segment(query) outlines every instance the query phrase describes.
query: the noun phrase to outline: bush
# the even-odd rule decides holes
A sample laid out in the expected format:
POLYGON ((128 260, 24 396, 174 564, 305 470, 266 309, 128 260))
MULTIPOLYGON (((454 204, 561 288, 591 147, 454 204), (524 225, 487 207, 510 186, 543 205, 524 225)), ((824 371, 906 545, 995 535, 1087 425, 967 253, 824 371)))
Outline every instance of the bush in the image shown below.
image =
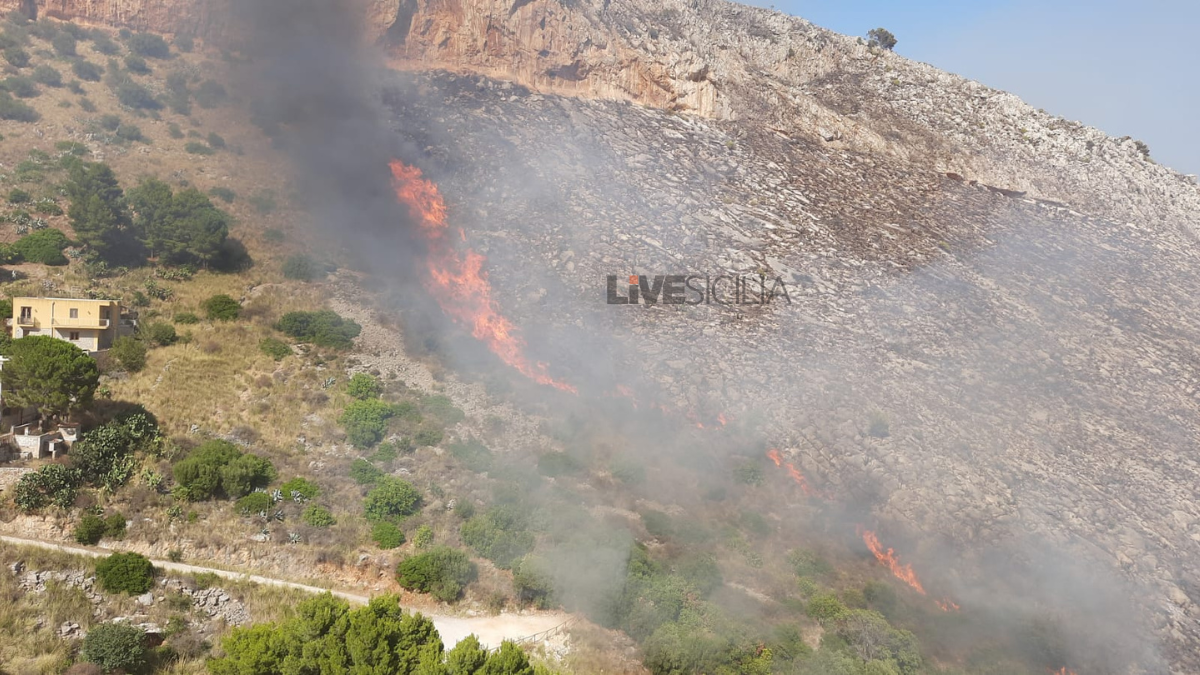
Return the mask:
POLYGON ((40 118, 40 114, 31 107, 20 101, 15 99, 6 91, 0 91, 0 119, 13 121, 26 122, 35 122, 40 118))
POLYGON ((19 188, 13 188, 9 193, 7 197, 8 202, 14 204, 21 204, 30 202, 32 199, 32 195, 28 192, 19 188))
POLYGON ((322 268, 314 259, 307 255, 303 254, 294 254, 287 259, 284 263, 282 269, 285 278, 303 281, 311 281, 324 276, 322 268))
POLYGON ((228 497, 237 498, 250 493, 257 487, 263 487, 275 478, 276 473, 274 467, 268 460, 253 454, 244 454, 230 461, 221 468, 221 489, 228 497))
POLYGON ((154 568, 148 559, 139 554, 131 552, 127 553, 115 553, 96 564, 96 576, 103 589, 111 593, 125 593, 131 595, 139 595, 147 592, 153 585, 154 568))
POLYGON ((236 198, 236 193, 231 189, 224 187, 215 187, 209 190, 209 195, 217 198, 227 203, 232 203, 236 198))
POLYGON ((280 490, 284 498, 296 501, 305 501, 315 499, 320 493, 320 489, 318 485, 304 478, 298 477, 284 483, 280 486, 280 490))
POLYGON ((72 65, 72 73, 81 80, 92 82, 97 82, 101 80, 103 73, 101 67, 89 61, 83 60, 77 60, 72 65))
POLYGON ((352 462, 349 473, 350 477, 359 485, 367 485, 376 483, 384 476, 383 472, 368 461, 361 459, 357 459, 352 462))
POLYGON ((415 590, 428 593, 445 602, 452 602, 460 596, 464 587, 477 577, 477 568, 462 551, 442 546, 403 560, 397 567, 397 580, 402 587, 408 590, 415 590))
POLYGON ((120 103, 133 109, 158 110, 163 106, 147 88, 129 79, 123 79, 114 87, 114 91, 120 103))
POLYGON ((275 471, 270 462, 258 456, 244 453, 231 443, 221 440, 210 440, 197 447, 185 458, 174 465, 173 472, 181 497, 191 501, 202 501, 222 493, 234 499, 250 493, 255 488, 264 486, 274 479, 275 471))
POLYGON ((381 386, 377 379, 370 375, 365 373, 356 373, 350 379, 347 384, 347 393, 352 397, 359 400, 373 399, 378 398, 381 392, 381 386))
POLYGON ((185 146, 185 151, 191 154, 204 155, 206 156, 215 154, 215 151, 209 146, 203 143, 195 141, 190 141, 185 146))
POLYGON ((33 72, 31 77, 36 82, 48 86, 57 88, 62 86, 62 78, 61 73, 50 65, 44 64, 36 67, 33 72))
POLYGON ((4 49, 4 56, 9 64, 16 68, 23 68, 28 66, 30 61, 30 54, 20 47, 13 46, 4 49))
POLYGON ((145 340, 156 346, 168 346, 176 343, 178 339, 178 335, 174 326, 167 322, 157 321, 143 326, 141 332, 145 340))
POLYGON ((120 47, 111 38, 107 33, 98 30, 93 32, 92 39, 95 50, 102 54, 111 56, 119 53, 120 47))
POLYGON ((353 341, 361 332, 361 326, 352 320, 345 319, 331 310, 320 310, 312 312, 291 312, 284 315, 276 325, 277 329, 294 338, 321 346, 339 349, 352 347, 353 341))
POLYGON ((217 294, 209 298, 202 303, 202 307, 206 313, 208 319, 212 320, 227 321, 237 320, 240 312, 240 305, 237 300, 226 294, 217 294))
POLYGON ((261 492, 253 492, 237 500, 235 504, 235 511, 244 516, 256 515, 262 513, 269 513, 274 504, 273 500, 268 494, 261 492))
POLYGON ((147 656, 144 631, 130 624, 104 623, 91 628, 85 637, 81 656, 87 661, 96 665, 107 671, 136 672, 142 668, 146 662, 147 656))
POLYGON ((261 340, 259 346, 261 351, 272 358, 276 361, 280 361, 284 358, 293 354, 291 347, 286 343, 276 338, 268 337, 261 340))
POLYGON ((392 406, 378 399, 354 400, 348 405, 339 419, 339 423, 346 429, 348 440, 355 446, 361 448, 368 448, 373 446, 383 438, 387 428, 387 420, 394 416, 395 410, 392 406))
POLYGON ((69 262, 62 252, 70 243, 62 231, 51 228, 47 228, 30 233, 24 236, 12 245, 12 251, 26 261, 54 266, 65 265, 69 262))
POLYGON ((0 86, 6 91, 20 98, 32 98, 37 96, 41 93, 31 78, 22 76, 10 76, 0 82, 0 86))
POLYGON ((129 54, 124 59, 124 63, 127 70, 136 74, 150 74, 151 70, 144 58, 135 54, 129 54))
POLYGON ((174 323, 184 325, 193 325, 200 322, 200 318, 193 312, 178 312, 173 317, 174 323))
POLYGON ((816 595, 809 600, 806 607, 806 613, 810 616, 823 624, 841 618, 848 610, 834 593, 824 593, 816 595))
POLYGON ((483 443, 474 438, 449 444, 448 451, 468 469, 478 473, 488 471, 492 465, 492 453, 483 443))
POLYGON ((198 87, 195 93, 195 97, 197 102, 202 108, 209 109, 216 107, 224 102, 228 96, 226 90, 222 84, 210 79, 202 82, 198 87))
POLYGON ((188 35, 175 35, 174 42, 177 50, 183 53, 189 53, 193 51, 194 47, 194 41, 192 37, 188 35))
POLYGON ((68 57, 73 57, 77 55, 77 41, 74 35, 64 31, 55 35, 51 41, 52 46, 55 52, 61 56, 68 57))
POLYGON ((403 533, 395 524, 386 521, 382 521, 374 524, 371 535, 372 539, 381 549, 386 550, 397 548, 405 542, 405 537, 403 533))
POLYGON ((500 569, 511 569, 513 565, 533 549, 534 537, 527 529, 524 517, 513 506, 504 505, 493 508, 464 522, 460 531, 462 541, 482 556, 493 561, 500 569))
POLYGON ((20 478, 14 490, 14 501, 19 508, 28 512, 53 504, 62 508, 68 508, 74 504, 78 487, 82 483, 83 475, 79 469, 59 464, 49 464, 32 473, 27 473, 20 478))
POLYGON ((437 446, 444 438, 444 431, 440 428, 436 426, 428 424, 423 424, 413 436, 413 443, 420 447, 430 447, 437 446))
POLYGON ((126 533, 127 523, 125 516, 119 513, 112 513, 104 519, 105 529, 105 536, 116 539, 122 539, 126 533))
POLYGON ((82 517, 79 523, 73 530, 73 537, 76 542, 83 545, 95 545, 102 539, 105 533, 106 529, 105 521, 97 515, 87 514, 82 517))
POLYGON ((146 362, 147 348, 143 342, 131 336, 122 336, 115 339, 110 350, 111 356, 116 359, 122 368, 129 372, 138 372, 144 368, 146 362))
POLYGON ((539 456, 537 463, 538 472, 545 476, 552 477, 578 474, 583 468, 579 461, 565 452, 550 452, 539 456))
POLYGON ((160 59, 166 59, 170 58, 170 50, 169 46, 163 38, 157 34, 145 33, 135 33, 128 40, 129 49, 134 53, 146 57, 160 59))
POLYGON ((313 504, 306 507, 302 513, 301 517, 303 522, 313 527, 329 527, 336 524, 336 520, 329 510, 321 506, 313 504))
POLYGON ((385 477, 379 480, 376 486, 367 495, 364 501, 364 511, 368 520, 377 521, 405 517, 417 513, 422 503, 421 493, 412 485, 406 481, 385 477))
POLYGON ((548 575, 529 559, 525 558, 514 570, 513 583, 517 601, 523 605, 533 605, 539 609, 550 609, 553 603, 554 593, 553 581, 548 575))
POLYGON ((207 135, 206 140, 211 147, 215 149, 222 149, 226 147, 226 142, 224 138, 215 132, 211 132, 207 135))

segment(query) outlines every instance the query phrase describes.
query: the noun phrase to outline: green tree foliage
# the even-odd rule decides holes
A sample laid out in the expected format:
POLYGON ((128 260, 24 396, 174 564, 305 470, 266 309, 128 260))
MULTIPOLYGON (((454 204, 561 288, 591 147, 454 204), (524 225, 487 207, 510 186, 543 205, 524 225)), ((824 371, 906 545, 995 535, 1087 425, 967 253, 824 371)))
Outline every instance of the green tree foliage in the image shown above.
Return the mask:
POLYGON ((125 516, 119 513, 113 513, 104 518, 105 530, 105 536, 117 539, 123 538, 126 532, 127 524, 125 516))
POLYGON ((484 665, 488 660, 488 652, 481 644, 476 636, 468 635, 446 653, 446 664, 449 675, 474 675, 480 672, 484 665))
POLYGON ((147 350, 145 343, 132 336, 121 336, 115 339, 109 353, 121 366, 125 370, 131 372, 140 372, 144 367, 146 362, 147 350))
POLYGON ((135 626, 127 624, 105 623, 91 627, 85 638, 81 656, 88 662, 98 665, 107 672, 137 672, 145 665, 147 658, 144 632, 135 626))
POLYGON ((893 50, 898 41, 894 35, 886 29, 881 27, 873 29, 868 32, 868 42, 870 46, 887 50, 893 50))
POLYGON ((94 485, 102 486, 108 491, 114 491, 126 482, 133 474, 135 467, 134 454, 140 451, 153 451, 161 440, 157 425, 148 415, 140 413, 115 420, 89 431, 73 447, 70 456, 72 465, 79 469, 84 480, 94 485))
POLYGON ((479 675, 534 675, 534 670, 528 659, 527 655, 514 643, 509 641, 504 641, 501 645, 500 649, 490 655, 483 667, 479 672, 479 675))
POLYGON ((361 326, 354 321, 343 318, 331 310, 321 310, 312 312, 291 312, 283 316, 276 325, 277 329, 294 338, 321 346, 339 349, 345 349, 352 346, 352 340, 360 334, 361 326))
POLYGON ((305 254, 294 254, 285 261, 282 267, 282 271, 285 278, 303 281, 311 281, 320 278, 324 276, 322 266, 309 256, 305 254))
POLYGON ((526 557, 514 569, 513 580, 514 588, 518 602, 524 605, 533 605, 540 609, 549 609, 553 604, 555 590, 553 580, 537 561, 530 557, 526 557))
POLYGON ((809 616, 824 624, 839 619, 847 613, 847 609, 835 593, 823 593, 814 596, 807 602, 806 611, 809 616))
POLYGON ((72 71, 76 77, 83 81, 96 82, 101 81, 103 74, 102 69, 94 63, 81 59, 76 61, 72 65, 72 71))
POLYGON ((237 500, 234 507, 236 512, 244 516, 263 514, 267 513, 274 505, 272 498, 264 492, 253 492, 237 500))
POLYGON ((154 568, 148 559, 136 553, 126 552, 122 553, 114 553, 96 564, 96 576, 104 590, 111 593, 125 593, 131 595, 138 595, 147 592, 153 585, 154 568))
POLYGON ((96 515, 90 514, 85 514, 73 530, 72 536, 77 543, 85 545, 95 545, 102 539, 107 529, 104 519, 96 515))
POLYGON ((22 237, 12 245, 12 252, 25 261, 55 266, 67 265, 68 261, 62 252, 70 243, 65 235, 59 229, 47 228, 32 232, 22 237))
POLYGON ((72 167, 65 188, 71 203, 68 213, 73 230, 80 241, 97 252, 103 260, 112 263, 127 262, 137 256, 137 245, 122 191, 112 170, 108 165, 100 163, 78 163, 72 167))
POLYGON ((38 96, 41 92, 31 78, 22 76, 10 76, 0 82, 0 88, 1 88, 19 98, 33 98, 38 96))
POLYGON ((922 660, 918 642, 911 632, 894 629, 883 616, 876 611, 857 609, 846 612, 836 620, 836 630, 838 635, 843 638, 861 660, 866 663, 880 661, 893 663, 899 675, 914 675, 921 672, 922 660))
POLYGON ((170 264, 196 263, 206 266, 212 263, 221 253, 228 235, 229 216, 212 204, 208 197, 195 188, 188 188, 174 194, 169 185, 156 179, 146 179, 137 187, 128 191, 127 200, 134 212, 134 225, 150 255, 170 264))
POLYGON ((23 68, 28 66, 30 62, 30 56, 26 50, 18 46, 11 46, 4 49, 4 56, 9 64, 16 68, 23 68))
POLYGON ((382 400, 376 399, 354 400, 347 406, 339 420, 340 424, 345 428, 349 441, 358 448, 371 448, 382 439, 386 432, 388 420, 395 415, 395 408, 382 400))
POLYGON ((381 549, 386 550, 397 548, 405 542, 405 536, 401 530, 393 523, 385 521, 380 521, 373 525, 371 535, 372 539, 381 549))
POLYGON ((193 325, 200 322, 200 318, 194 312, 176 312, 172 318, 174 323, 184 325, 193 325))
POLYGON ((234 498, 249 494, 254 488, 266 486, 275 476, 274 467, 265 459, 252 454, 245 454, 230 442, 214 439, 204 443, 190 452, 185 458, 174 465, 173 474, 182 498, 192 501, 202 501, 221 494, 234 498))
POLYGON ((330 511, 326 508, 315 504, 311 504, 306 507, 301 515, 301 519, 308 525, 315 527, 329 527, 336 524, 336 520, 330 511))
POLYGON ((161 321, 157 321, 146 324, 141 327, 140 331, 145 341, 157 346, 169 346, 175 343, 178 339, 177 330, 169 323, 161 321))
POLYGON ((74 503, 78 487, 82 481, 82 475, 78 469, 60 464, 52 464, 41 467, 38 471, 23 475, 19 480, 14 490, 14 500, 17 506, 27 512, 39 509, 52 504, 64 508, 69 508, 74 503))
POLYGON ((51 42, 53 48, 58 55, 66 57, 75 57, 77 54, 77 41, 74 35, 68 32, 64 31, 54 36, 51 42))
POLYGON ((7 91, 0 91, 0 119, 23 122, 37 122, 40 118, 40 114, 32 107, 14 98, 7 91))
POLYGON ((351 397, 361 400, 373 399, 378 398, 381 392, 381 385, 377 379, 366 373, 355 373, 347 383, 347 392, 351 397))
POLYGON ((376 521, 407 517, 418 512, 422 503, 422 498, 420 493, 411 483, 398 479, 386 477, 379 480, 374 488, 367 495, 364 501, 364 512, 369 520, 376 521))
POLYGON ((227 321, 236 320, 240 313, 240 305, 237 300, 226 294, 218 294, 212 296, 204 301, 202 305, 208 319, 212 320, 227 321))
POLYGON ((475 580, 477 573, 476 565, 462 551, 443 546, 439 546, 401 561, 397 568, 397 580, 402 587, 408 590, 415 590, 428 593, 445 602, 452 602, 458 598, 467 584, 475 580))
POLYGON ((321 492, 318 485, 304 478, 298 477, 290 480, 284 483, 280 486, 280 490, 284 498, 296 501, 307 501, 315 499, 321 492))
POLYGON ((95 361, 83 351, 69 342, 48 336, 34 335, 13 340, 7 349, 6 355, 9 359, 0 373, 5 394, 5 404, 16 407, 34 406, 44 415, 53 418, 78 411, 90 405, 98 384, 99 372, 95 361))
POLYGON ((31 77, 37 83, 52 87, 57 88, 62 86, 62 77, 60 72, 48 64, 43 64, 36 67, 33 72, 31 77))
POLYGON ((493 561, 500 569, 510 569, 534 547, 534 535, 528 531, 525 517, 514 505, 497 505, 463 523, 460 532, 463 542, 474 549, 479 555, 493 561))
POLYGON ((143 57, 135 54, 131 54, 124 57, 125 68, 132 73, 142 75, 152 73, 151 69, 143 57))

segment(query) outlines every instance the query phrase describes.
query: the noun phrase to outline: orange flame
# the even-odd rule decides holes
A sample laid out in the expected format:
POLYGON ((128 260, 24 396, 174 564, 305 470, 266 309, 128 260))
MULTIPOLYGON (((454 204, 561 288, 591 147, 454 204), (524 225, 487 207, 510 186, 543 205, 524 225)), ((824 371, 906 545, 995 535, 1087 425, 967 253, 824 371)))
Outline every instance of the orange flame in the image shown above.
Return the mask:
POLYGON ((961 610, 960 606, 949 599, 947 599, 934 601, 941 610, 946 612, 957 611, 961 610))
POLYGON ((1058 670, 1051 670, 1052 675, 1077 675, 1075 671, 1069 669, 1064 666, 1058 670))
POLYGON ((874 555, 878 561, 888 566, 894 576, 906 583, 922 595, 926 592, 914 573, 910 564, 901 564, 891 548, 884 551, 875 533, 869 530, 862 530, 861 534, 864 542, 874 555))
MULTIPOLYGON (((406 165, 398 160, 390 163, 396 197, 399 202, 406 205, 428 243, 428 283, 444 312, 455 320, 471 326, 474 337, 482 341, 503 361, 539 384, 548 385, 567 392, 576 393, 576 388, 569 384, 555 380, 547 372, 547 363, 530 363, 523 353, 524 342, 511 322, 498 313, 486 272, 482 269, 486 258, 472 250, 458 251, 446 235, 448 229, 446 205, 435 184, 422 178, 420 169, 406 165)), ((465 233, 459 228, 458 235, 465 242, 465 233)))
POLYGON ((777 449, 772 448, 767 452, 767 456, 774 462, 777 467, 782 467, 781 455, 777 449))
POLYGON ((803 493, 807 496, 812 496, 816 493, 808 484, 802 473, 791 463, 783 463, 781 454, 778 449, 772 448, 765 454, 773 461, 777 467, 785 468, 789 475, 800 487, 803 493))
POLYGON ((717 421, 721 426, 725 426, 727 423, 727 419, 724 413, 719 413, 717 417, 717 421))

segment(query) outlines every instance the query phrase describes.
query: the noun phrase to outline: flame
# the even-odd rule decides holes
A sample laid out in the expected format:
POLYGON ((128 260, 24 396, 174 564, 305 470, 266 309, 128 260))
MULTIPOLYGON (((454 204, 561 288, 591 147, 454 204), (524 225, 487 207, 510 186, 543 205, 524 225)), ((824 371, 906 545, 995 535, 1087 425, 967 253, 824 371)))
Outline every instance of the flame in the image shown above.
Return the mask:
POLYGON ((1052 675, 1077 675, 1075 671, 1069 669, 1064 666, 1058 670, 1052 670, 1050 671, 1052 675))
POLYGON ((893 575, 906 583, 922 595, 926 592, 914 573, 910 564, 901 564, 891 548, 884 551, 875 533, 869 530, 863 530, 859 529, 864 542, 878 560, 889 567, 893 575))
POLYGON ((781 454, 778 449, 772 448, 765 454, 773 461, 777 467, 785 468, 789 475, 800 487, 803 493, 807 496, 812 496, 816 493, 808 484, 802 473, 791 463, 783 463, 781 454))
MULTIPOLYGON (((470 326, 474 337, 482 341, 503 361, 539 384, 548 385, 567 392, 576 393, 576 388, 569 384, 555 380, 547 372, 547 363, 530 363, 523 353, 524 342, 511 322, 499 314, 484 267, 485 257, 472 250, 459 251, 447 236, 448 226, 446 205, 435 184, 422 178, 420 169, 406 165, 398 160, 390 163, 396 197, 399 202, 407 206, 428 244, 428 284, 445 313, 455 320, 470 326)), ((457 235, 465 242, 465 232, 458 228, 457 235)))
POLYGON ((767 456, 774 462, 777 467, 782 467, 781 455, 777 449, 772 448, 767 452, 767 456))
POLYGON ((721 426, 725 426, 727 423, 727 419, 724 413, 719 413, 717 417, 717 421, 721 426))
POLYGON ((961 610, 960 606, 949 599, 945 599, 934 601, 942 611, 948 612, 957 611, 961 610))

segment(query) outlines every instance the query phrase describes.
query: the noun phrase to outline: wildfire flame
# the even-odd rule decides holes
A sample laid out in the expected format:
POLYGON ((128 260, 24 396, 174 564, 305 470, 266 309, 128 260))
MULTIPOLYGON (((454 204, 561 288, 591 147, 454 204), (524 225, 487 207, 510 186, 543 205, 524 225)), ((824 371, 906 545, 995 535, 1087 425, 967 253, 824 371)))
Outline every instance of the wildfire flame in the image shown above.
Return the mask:
POLYGON ((1064 666, 1058 670, 1051 670, 1052 675, 1077 675, 1074 670, 1070 670, 1064 666))
POLYGON ((862 530, 861 535, 864 542, 874 555, 878 561, 888 566, 894 576, 906 583, 922 595, 927 593, 916 576, 910 564, 901 564, 895 554, 893 549, 889 548, 885 552, 875 533, 869 530, 862 530))
POLYGON ((767 456, 774 462, 777 467, 781 467, 782 465, 781 455, 777 449, 772 448, 767 452, 767 456))
MULTIPOLYGON (((530 362, 523 353, 524 342, 513 324, 498 312, 484 268, 485 257, 470 249, 459 251, 448 236, 447 207, 435 184, 423 178, 420 169, 409 166, 397 160, 390 163, 396 199, 407 207, 428 244, 428 285, 445 313, 455 320, 470 326, 474 337, 484 342, 500 359, 537 383, 554 387, 562 391, 576 393, 575 386, 553 379, 547 372, 547 364, 530 362)), ((465 232, 458 228, 458 237, 466 242, 465 232)))
POLYGON ((949 612, 961 610, 960 606, 949 599, 945 599, 934 601, 942 611, 949 612))
POLYGON ((784 463, 781 455, 778 449, 772 448, 765 454, 773 461, 777 467, 785 468, 789 475, 799 486, 804 495, 809 496, 816 494, 814 490, 808 485, 807 481, 801 472, 791 463, 784 463))

